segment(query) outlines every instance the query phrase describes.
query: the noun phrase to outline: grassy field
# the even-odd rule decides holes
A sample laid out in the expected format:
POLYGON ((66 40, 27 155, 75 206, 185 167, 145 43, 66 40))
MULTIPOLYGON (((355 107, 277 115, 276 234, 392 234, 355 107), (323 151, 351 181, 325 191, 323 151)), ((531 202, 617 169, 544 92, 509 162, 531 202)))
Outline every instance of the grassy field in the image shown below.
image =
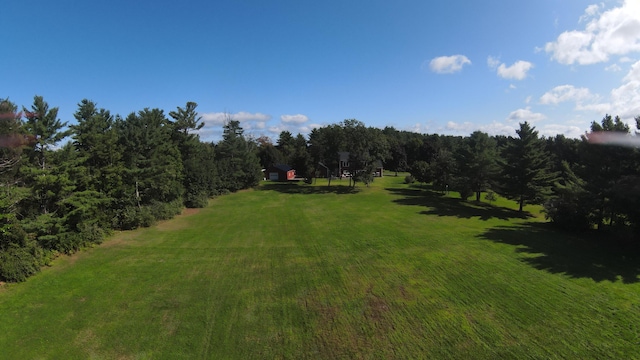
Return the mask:
POLYGON ((264 184, 261 188, 218 198, 205 209, 188 213, 149 229, 118 233, 101 245, 70 257, 63 257, 24 283, 3 285, 0 289, 0 359, 280 359, 378 359, 443 358, 478 359, 573 358, 577 359, 640 358, 640 257, 626 249, 553 231, 544 223, 538 208, 530 207, 531 216, 520 216, 513 203, 500 198, 494 205, 469 203, 420 188, 402 184, 403 177, 389 176, 351 193, 345 182, 333 181, 332 186, 295 184, 264 184))

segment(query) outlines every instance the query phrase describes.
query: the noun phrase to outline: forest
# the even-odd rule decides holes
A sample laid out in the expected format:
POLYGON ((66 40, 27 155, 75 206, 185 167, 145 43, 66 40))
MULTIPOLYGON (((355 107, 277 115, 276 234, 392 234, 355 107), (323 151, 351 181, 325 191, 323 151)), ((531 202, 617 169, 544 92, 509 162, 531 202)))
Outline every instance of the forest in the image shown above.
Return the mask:
MULTIPOLYGON (((296 170, 297 176, 310 183, 315 177, 329 177, 329 187, 339 166, 339 152, 348 152, 350 165, 357 170, 349 180, 349 186, 366 185, 375 180, 372 174, 375 163, 382 162, 388 175, 409 172, 404 181, 427 184, 435 191, 459 193, 461 198, 476 201, 491 200, 496 194, 515 201, 521 211, 525 204, 542 204, 546 218, 562 230, 600 233, 605 238, 617 238, 636 243, 640 235, 640 154, 636 148, 596 145, 588 141, 590 133, 613 132, 632 136, 630 127, 618 117, 606 115, 599 121, 592 121, 590 132, 578 140, 561 136, 541 137, 530 123, 520 123, 516 136, 493 136, 477 131, 465 137, 415 133, 388 127, 381 129, 367 126, 354 118, 314 129, 306 136, 283 131, 275 141, 265 136, 254 138, 245 135, 239 122, 228 116, 223 126, 223 137, 218 143, 201 141, 197 133, 204 125, 196 110, 198 104, 191 102, 165 114, 164 110, 144 108, 123 118, 87 99, 80 101, 71 126, 58 118, 58 108, 52 107, 40 96, 35 96, 30 107, 20 107, 7 98, 0 101, 0 281, 23 281, 60 254, 68 254, 100 242, 113 231, 145 227, 178 214, 185 208, 205 207, 211 198, 259 185, 264 176, 262 169, 277 164, 288 164, 296 170)), ((635 118, 636 128, 640 129, 640 116, 635 118)))

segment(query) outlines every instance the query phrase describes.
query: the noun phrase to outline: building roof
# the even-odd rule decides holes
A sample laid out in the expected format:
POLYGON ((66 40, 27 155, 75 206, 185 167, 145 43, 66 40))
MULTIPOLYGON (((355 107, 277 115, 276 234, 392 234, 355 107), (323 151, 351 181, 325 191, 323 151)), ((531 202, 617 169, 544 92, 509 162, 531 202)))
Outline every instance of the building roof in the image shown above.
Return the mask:
POLYGON ((276 164, 278 165, 274 165, 273 167, 285 172, 287 172, 294 169, 292 167, 286 164, 276 164))

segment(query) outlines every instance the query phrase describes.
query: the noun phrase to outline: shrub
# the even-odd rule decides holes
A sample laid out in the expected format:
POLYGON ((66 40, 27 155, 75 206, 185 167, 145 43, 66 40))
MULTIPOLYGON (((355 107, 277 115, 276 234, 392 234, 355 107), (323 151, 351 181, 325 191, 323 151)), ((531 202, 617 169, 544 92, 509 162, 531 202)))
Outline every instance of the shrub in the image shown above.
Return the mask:
POLYGON ((472 196, 474 192, 471 189, 471 188, 464 186, 459 191, 461 199, 466 200, 471 196, 472 196))
POLYGON ((150 226, 155 222, 155 218, 148 207, 143 207, 139 208, 135 206, 129 206, 119 211, 114 220, 114 228, 125 230, 130 230, 135 229, 139 227, 146 227, 150 226))
POLYGON ((205 190, 197 193, 187 193, 185 197, 185 206, 188 208, 203 208, 208 205, 209 197, 205 190))
POLYGON ((484 199, 492 203, 496 201, 497 199, 496 194, 492 191, 488 191, 485 195, 484 199))
POLYGON ((152 215, 155 220, 165 220, 173 218, 176 215, 181 213, 183 208, 183 204, 181 198, 168 203, 160 202, 153 202, 148 208, 152 215))
POLYGON ((41 264, 43 258, 42 254, 42 250, 33 246, 27 247, 10 246, 9 248, 0 251, 0 280, 11 282, 21 282, 26 280, 30 276, 34 274, 40 270, 41 264))
POLYGON ((406 177, 405 175, 404 183, 407 184, 413 184, 415 182, 415 178, 413 176, 409 175, 407 175, 406 177))

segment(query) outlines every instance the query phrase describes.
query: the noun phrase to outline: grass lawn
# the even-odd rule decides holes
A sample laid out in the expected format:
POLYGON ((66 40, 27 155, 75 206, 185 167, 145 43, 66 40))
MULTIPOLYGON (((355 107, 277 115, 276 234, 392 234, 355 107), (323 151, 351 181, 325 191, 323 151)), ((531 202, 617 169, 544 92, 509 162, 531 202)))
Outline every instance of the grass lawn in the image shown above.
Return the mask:
POLYGON ((494 204, 468 202, 401 183, 404 177, 389 176, 351 193, 344 181, 332 181, 332 186, 295 184, 263 184, 260 188, 214 199, 208 208, 188 213, 149 229, 118 233, 103 244, 74 256, 58 258, 53 265, 23 283, 0 286, 0 359, 274 359, 443 358, 476 359, 573 358, 577 359, 640 358, 640 256, 623 248, 551 230, 539 213, 539 208, 529 207, 530 217, 515 212, 515 203, 500 199, 494 204))

